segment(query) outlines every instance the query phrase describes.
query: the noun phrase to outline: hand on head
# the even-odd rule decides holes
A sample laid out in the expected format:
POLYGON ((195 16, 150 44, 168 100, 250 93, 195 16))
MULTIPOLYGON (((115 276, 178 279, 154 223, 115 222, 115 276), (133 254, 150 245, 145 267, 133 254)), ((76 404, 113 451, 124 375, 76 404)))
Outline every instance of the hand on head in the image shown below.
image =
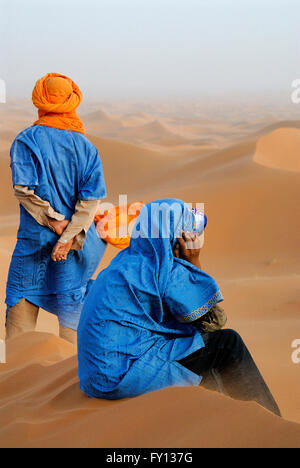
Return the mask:
POLYGON ((180 258, 184 260, 189 262, 195 266, 201 269, 200 260, 201 244, 201 237, 198 233, 182 232, 182 238, 177 239, 177 242, 175 246, 173 251, 176 258, 180 258))

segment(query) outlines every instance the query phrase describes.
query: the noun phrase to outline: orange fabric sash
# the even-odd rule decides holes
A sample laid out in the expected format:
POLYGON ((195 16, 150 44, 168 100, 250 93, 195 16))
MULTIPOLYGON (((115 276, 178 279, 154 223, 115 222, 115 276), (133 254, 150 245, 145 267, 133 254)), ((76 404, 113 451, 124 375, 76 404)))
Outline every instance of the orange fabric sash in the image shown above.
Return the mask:
POLYGON ((82 101, 82 94, 78 86, 69 78, 63 75, 54 73, 50 73, 37 81, 32 94, 32 99, 33 103, 38 109, 39 118, 33 125, 42 125, 60 129, 73 131, 86 134, 81 120, 75 111, 82 101))

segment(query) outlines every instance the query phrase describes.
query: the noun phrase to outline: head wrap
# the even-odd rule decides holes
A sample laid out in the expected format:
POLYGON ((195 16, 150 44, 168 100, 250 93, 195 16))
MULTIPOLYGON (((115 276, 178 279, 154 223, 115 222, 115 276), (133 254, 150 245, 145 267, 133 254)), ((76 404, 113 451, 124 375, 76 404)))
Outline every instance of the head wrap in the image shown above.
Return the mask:
POLYGON ((82 101, 82 93, 76 84, 69 78, 63 75, 54 73, 50 73, 37 81, 32 94, 32 99, 33 103, 38 109, 39 119, 33 125, 42 125, 60 129, 73 131, 81 133, 85 133, 82 122, 75 111, 82 101))
POLYGON ((130 243, 130 227, 133 227, 137 219, 144 204, 143 202, 137 202, 130 205, 118 206, 112 209, 108 210, 103 214, 96 214, 95 221, 98 233, 103 240, 121 250, 122 250, 128 247, 130 243))
MULTIPOLYGON (((207 274, 185 260, 174 257, 173 248, 183 231, 192 232, 196 223, 193 211, 183 201, 174 199, 163 199, 151 203, 143 207, 131 235, 131 240, 127 255, 135 255, 144 259, 144 266, 147 262, 149 267, 145 271, 149 277, 145 283, 151 285, 154 290, 149 291, 149 296, 155 295, 155 291, 158 290, 166 308, 181 322, 192 322, 206 314, 216 304, 222 301, 223 297, 215 280, 207 274), (153 285, 157 284, 157 290, 153 285)), ((198 232, 203 232, 204 227, 203 223, 198 232)), ((135 278, 135 285, 140 280, 135 278)), ((130 278, 128 274, 128 281, 130 284, 130 278)), ((161 315, 158 320, 163 320, 161 315)))

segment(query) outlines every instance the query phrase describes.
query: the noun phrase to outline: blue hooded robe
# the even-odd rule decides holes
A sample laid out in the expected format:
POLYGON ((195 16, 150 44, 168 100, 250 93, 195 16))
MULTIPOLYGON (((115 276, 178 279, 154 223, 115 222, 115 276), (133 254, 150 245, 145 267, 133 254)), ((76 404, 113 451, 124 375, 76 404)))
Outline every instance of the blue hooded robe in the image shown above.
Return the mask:
MULTIPOLYGON (((83 249, 79 251, 71 250, 66 261, 54 262, 51 258, 51 252, 60 237, 46 227, 42 226, 20 205, 20 224, 17 237, 17 243, 13 254, 8 277, 6 303, 9 309, 23 298, 49 312, 57 315, 62 326, 76 330, 84 301, 90 284, 90 280, 97 268, 105 251, 105 244, 99 237, 93 223, 88 232, 83 249)), ((67 220, 71 220, 78 200, 97 200, 106 197, 106 190, 101 161, 97 150, 82 133, 41 126, 32 126, 18 135, 11 148, 11 164, 13 185, 29 186, 42 199, 49 202, 56 212, 63 214, 67 220)))
POLYGON ((118 254, 109 267, 100 273, 87 297, 83 310, 78 330, 78 353, 80 388, 90 397, 113 399, 136 396, 171 386, 200 385, 201 378, 177 362, 203 347, 204 343, 200 332, 190 323, 205 314, 217 303, 224 299, 215 281, 211 277, 188 262, 174 257, 173 248, 182 231, 192 231, 194 223, 192 211, 180 200, 161 200, 145 206, 142 210, 135 226, 129 248, 118 254))

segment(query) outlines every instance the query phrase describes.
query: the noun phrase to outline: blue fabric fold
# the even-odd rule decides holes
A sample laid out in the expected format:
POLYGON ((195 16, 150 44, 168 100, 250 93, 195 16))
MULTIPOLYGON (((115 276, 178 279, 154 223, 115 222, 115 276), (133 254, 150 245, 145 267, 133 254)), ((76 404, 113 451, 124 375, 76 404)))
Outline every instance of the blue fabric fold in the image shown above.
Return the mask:
POLYGON ((187 262, 174 258, 173 248, 182 231, 191 231, 194 225, 194 216, 188 206, 180 200, 167 200, 157 201, 145 206, 142 210, 133 231, 129 248, 120 253, 105 270, 100 273, 87 297, 83 310, 78 330, 78 352, 80 387, 90 397, 113 399, 135 396, 172 386, 200 385, 201 378, 180 365, 178 361, 204 346, 201 334, 191 322, 203 314, 203 309, 223 300, 222 295, 215 280, 205 273, 187 262))
MULTIPOLYGON (((61 324, 68 328, 77 329, 82 307, 89 288, 89 283, 98 266, 105 251, 106 245, 99 237, 93 223, 87 234, 87 238, 81 251, 71 250, 66 261, 57 263, 51 261, 51 252, 59 237, 48 228, 41 225, 20 205, 20 224, 17 237, 17 243, 13 254, 8 277, 6 301, 8 308, 13 306, 23 298, 57 316, 61 324)), ((38 196, 50 203, 54 210, 64 215, 66 219, 71 219, 78 200, 97 200, 106 197, 106 190, 101 161, 97 150, 83 134, 42 126, 34 126, 27 129, 17 136, 11 148, 11 164, 13 184, 27 186, 33 189, 38 196)))

